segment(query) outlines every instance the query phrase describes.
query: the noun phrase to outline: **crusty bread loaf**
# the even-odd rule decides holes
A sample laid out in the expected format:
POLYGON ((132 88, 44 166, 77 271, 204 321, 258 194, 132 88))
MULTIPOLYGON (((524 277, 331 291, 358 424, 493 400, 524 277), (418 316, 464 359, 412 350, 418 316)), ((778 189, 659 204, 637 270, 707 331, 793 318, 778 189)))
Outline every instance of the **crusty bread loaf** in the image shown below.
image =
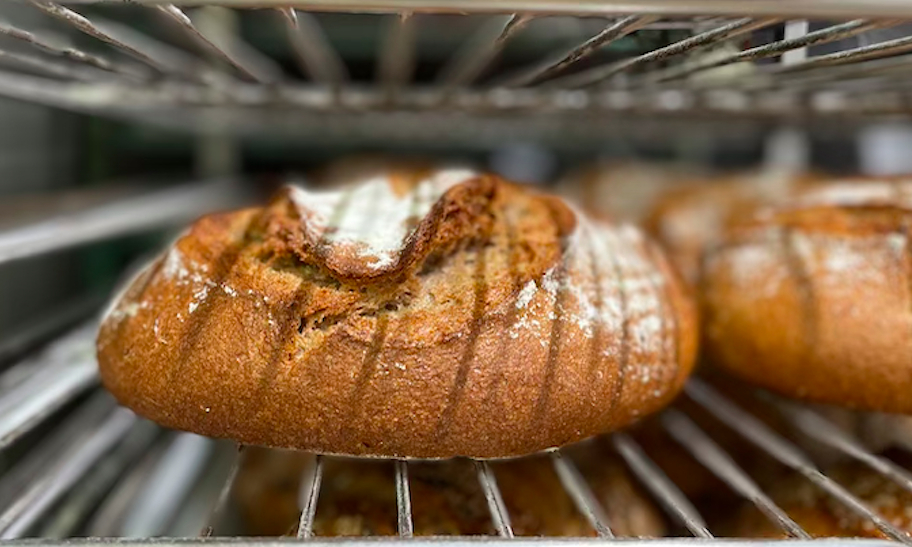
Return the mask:
POLYGON ((765 209, 732 225, 718 246, 709 252, 704 265, 701 295, 704 304, 706 348, 710 361, 754 383, 792 397, 874 411, 912 414, 912 399, 908 396, 912 367, 912 345, 908 344, 912 325, 912 297, 910 293, 909 227, 912 223, 912 184, 902 182, 830 184, 800 192, 789 204, 765 209))
POLYGON ((816 176, 773 172, 762 172, 729 176, 697 182, 684 182, 655 199, 643 222, 643 226, 665 249, 670 260, 687 281, 694 284, 698 282, 703 252, 717 241, 730 221, 749 214, 756 207, 785 200, 788 196, 816 180, 816 176))
POLYGON ((492 176, 460 171, 394 173, 365 185, 334 193, 314 193, 287 187, 267 207, 205 217, 130 286, 106 316, 97 341, 103 383, 124 404, 163 425, 244 443, 347 455, 419 458, 466 456, 492 458, 516 456, 570 443, 620 427, 669 403, 692 370, 696 342, 694 306, 657 248, 632 227, 613 227, 587 218, 556 198, 532 192, 492 176))
MULTIPOLYGON (((768 488, 772 499, 800 526, 813 537, 861 537, 889 539, 869 520, 858 516, 850 509, 827 493, 800 476, 792 475, 777 480, 768 488)), ((872 510, 902 531, 912 534, 912 494, 871 468, 859 462, 841 464, 825 473, 843 486, 872 510)), ((725 531, 741 537, 785 538, 786 534, 775 524, 753 507, 744 507, 734 518, 725 531)), ((909 457, 904 457, 900 463, 909 464, 909 457)))
MULTIPOLYGON (((393 463, 387 462, 330 458, 324 461, 324 472, 313 528, 317 536, 358 536, 395 535, 397 519, 393 463)), ((301 479, 313 471, 313 457, 300 452, 252 449, 238 474, 233 498, 243 518, 244 534, 259 536, 293 535, 296 531, 302 504, 309 482, 301 479)), ((464 460, 448 460, 434 463, 418 462, 408 465, 415 535, 495 535, 489 509, 472 463, 464 460)), ((548 457, 536 456, 491 464, 515 534, 582 537, 595 535, 593 529, 579 512, 562 486, 548 457)), ((663 536, 666 530, 660 511, 632 479, 618 458, 594 444, 573 449, 574 458, 608 517, 613 533, 622 536, 663 536)))

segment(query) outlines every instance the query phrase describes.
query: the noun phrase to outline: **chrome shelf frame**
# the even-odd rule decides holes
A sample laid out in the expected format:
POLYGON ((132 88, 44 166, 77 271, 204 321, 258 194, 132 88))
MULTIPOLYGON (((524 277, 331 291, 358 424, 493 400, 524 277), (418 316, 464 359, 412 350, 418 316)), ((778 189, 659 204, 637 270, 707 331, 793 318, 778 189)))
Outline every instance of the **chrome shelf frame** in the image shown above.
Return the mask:
MULTIPOLYGON (((602 125, 622 119, 681 117, 700 122, 719 118, 778 123, 852 117, 869 120, 912 116, 912 37, 900 26, 912 20, 912 5, 905 0, 856 3, 845 0, 750 1, 749 14, 740 0, 636 0, 632 1, 408 0, 275 2, 271 0, 162 2, 154 0, 92 2, 112 11, 125 4, 136 5, 167 28, 169 38, 153 37, 96 15, 84 16, 84 3, 20 0, 79 34, 94 38, 96 48, 57 43, 39 30, 0 22, 0 33, 26 47, 0 50, 0 95, 95 115, 108 116, 200 132, 247 135, 284 134, 283 119, 294 119, 301 128, 321 125, 320 117, 337 116, 350 137, 402 131, 397 114, 423 116, 430 121, 413 125, 412 141, 435 132, 434 138, 447 142, 446 127, 474 131, 492 118, 509 118, 527 125, 529 135, 602 125), (489 74, 510 44, 533 25, 550 25, 555 14, 604 19, 603 29, 583 38, 575 45, 515 70, 489 74), (345 59, 314 13, 326 11, 387 13, 371 20, 381 27, 374 82, 353 82, 345 59), (218 32, 194 19, 194 6, 265 9, 301 72, 291 74, 228 29, 218 32), (430 81, 415 82, 414 69, 423 57, 416 36, 431 14, 488 14, 487 23, 468 33, 430 81), (629 36, 655 28, 682 28, 687 34, 617 61, 598 61, 596 53, 629 36), (784 25, 791 31, 784 38, 743 46, 746 40, 784 25), (809 47, 843 43, 835 53, 808 56, 809 47), (827 22, 827 26, 810 31, 806 20, 799 16, 827 22), (195 52, 176 46, 170 41, 196 45, 195 52), (869 39, 875 32, 892 32, 888 38, 869 39), (537 124, 537 117, 557 119, 555 123, 537 124), (435 130, 434 115, 446 120, 435 130)), ((236 9, 233 14, 242 17, 250 10, 236 9)))
MULTIPOLYGON (((277 7, 293 7, 306 10, 323 11, 390 13, 406 11, 420 13, 514 13, 519 12, 554 15, 605 16, 636 13, 670 16, 684 15, 715 14, 729 16, 787 15, 797 17, 912 17, 912 6, 904 0, 793 0, 787 3, 776 0, 751 0, 749 4, 739 0, 478 0, 219 0, 102 0, 106 2, 154 5, 174 4, 184 6, 218 5, 242 8, 277 7)), ((98 3, 100 0, 66 0, 67 5, 98 3)))

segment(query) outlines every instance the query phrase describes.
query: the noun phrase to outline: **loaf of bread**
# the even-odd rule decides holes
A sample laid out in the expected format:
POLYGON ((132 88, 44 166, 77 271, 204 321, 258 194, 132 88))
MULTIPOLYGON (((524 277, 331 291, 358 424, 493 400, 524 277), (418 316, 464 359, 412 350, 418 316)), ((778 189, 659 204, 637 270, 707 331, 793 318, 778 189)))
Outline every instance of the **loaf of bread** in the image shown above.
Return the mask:
POLYGON ((400 172, 337 192, 317 193, 287 187, 268 206, 202 218, 127 289, 103 320, 97 343, 103 384, 124 404, 161 425, 244 443, 345 455, 411 458, 512 457, 570 443, 623 426, 666 405, 676 395, 692 368, 697 337, 694 306, 658 249, 633 228, 593 221, 557 198, 533 192, 489 175, 450 171, 400 172))
POLYGON ((786 173, 764 172, 724 177, 698 182, 684 182, 667 191, 655 199, 651 208, 646 214, 642 225, 665 249, 670 260, 688 282, 696 284, 699 278, 702 257, 705 249, 712 247, 724 231, 725 226, 732 220, 749 214, 756 207, 785 200, 794 192, 809 185, 816 179, 810 175, 798 176, 786 173))
MULTIPOLYGON (((330 458, 324 460, 324 473, 313 525, 315 536, 388 536, 397 534, 397 514, 393 463, 379 461, 330 458)), ((242 516, 244 534, 256 536, 295 535, 304 498, 309 492, 309 478, 313 468, 313 457, 304 453, 251 448, 237 478, 233 499, 242 516)), ((472 463, 465 460, 448 460, 439 462, 416 462, 409 465, 410 492, 415 534, 420 536, 439 535, 495 535, 488 506, 472 463)), ((495 462, 491 464, 516 535, 529 535, 585 537, 596 535, 562 486, 548 457, 534 456, 505 462, 495 462)), ((596 446, 574 447, 574 458, 608 517, 613 532, 620 536, 663 536, 666 530, 661 512, 633 480, 618 458, 596 446)))
POLYGON ((912 346, 908 343, 912 326, 912 295, 910 291, 909 227, 912 223, 912 185, 902 182, 826 184, 797 193, 787 204, 766 208, 733 224, 705 261, 701 290, 704 312, 706 352, 713 363, 753 383, 792 397, 857 409, 895 413, 912 413, 912 399, 908 395, 909 380, 912 376, 912 346))
MULTIPOLYGON (((857 515, 845 505, 804 478, 793 475, 777 480, 769 489, 773 501, 781 508, 801 527, 813 537, 862 537, 888 539, 870 520, 857 515)), ((843 486, 870 509, 904 532, 912 534, 912 494, 868 466, 856 462, 841 465, 827 471, 827 475, 843 486)), ((788 535, 754 507, 745 506, 735 517, 726 532, 742 537, 757 538, 784 538, 788 535)), ((906 456, 905 463, 910 463, 906 456)))

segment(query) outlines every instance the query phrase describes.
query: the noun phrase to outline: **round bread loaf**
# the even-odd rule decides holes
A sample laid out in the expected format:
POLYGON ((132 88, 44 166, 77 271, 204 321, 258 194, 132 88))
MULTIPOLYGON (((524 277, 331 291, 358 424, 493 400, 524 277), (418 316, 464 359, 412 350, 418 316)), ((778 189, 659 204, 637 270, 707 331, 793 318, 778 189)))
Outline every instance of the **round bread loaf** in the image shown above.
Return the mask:
MULTIPOLYGON (((815 538, 832 537, 860 537, 890 539, 869 520, 860 517, 844 504, 802 477, 789 476, 774 482, 769 490, 773 501, 789 515, 798 525, 815 538)), ((912 494, 868 466, 857 462, 841 464, 825 473, 843 486, 869 508, 894 526, 908 534, 912 532, 912 494)), ((728 525, 732 534, 740 537, 759 538, 784 538, 788 535, 754 507, 744 507, 728 525)), ((909 459, 905 456, 904 463, 909 464, 909 459)))
POLYGON ((701 288, 704 310, 706 349, 711 361, 751 382, 792 397, 858 409, 896 413, 912 413, 912 399, 908 395, 912 369, 912 345, 908 344, 912 323, 912 297, 910 291, 909 227, 912 223, 912 185, 905 183, 874 183, 826 185, 798 193, 789 205, 762 209, 756 215, 733 224, 717 247, 707 254, 701 288))
POLYGON ((243 443, 347 455, 410 458, 511 457, 563 445, 621 427, 666 405, 681 388, 692 367, 696 343, 695 308, 658 250, 633 227, 615 227, 586 218, 559 199, 533 192, 491 176, 462 171, 398 173, 334 193, 313 193, 289 187, 266 207, 205 217, 126 289, 103 320, 97 345, 103 383, 123 404, 162 425, 243 443))
POLYGON ((643 223, 644 227, 665 249, 670 260, 689 283, 696 284, 699 278, 702 257, 705 249, 712 247, 724 231, 726 224, 744 215, 749 215, 753 209, 764 204, 781 201, 797 190, 810 184, 815 178, 807 175, 797 176, 785 173, 766 172, 758 174, 741 175, 712 181, 681 183, 678 188, 669 190, 655 200, 643 223))
MULTIPOLYGON (((396 495, 393 462, 329 458, 324 461, 323 479, 312 529, 317 536, 388 536, 397 534, 396 495)), ((239 472, 232 497, 242 516, 244 534, 258 536, 295 535, 303 501, 309 493, 309 478, 313 471, 313 457, 304 453, 251 448, 239 472)), ((410 492, 415 534, 419 536, 448 535, 495 535, 488 506, 472 462, 464 460, 447 460, 433 463, 417 462, 409 465, 410 492)), ((587 537, 596 534, 562 486, 548 457, 535 456, 504 462, 494 462, 492 467, 515 534, 522 536, 550 536, 587 537)), ((613 531, 618 536, 661 536, 665 534, 665 525, 660 511, 635 482, 617 457, 593 445, 573 450, 578 467, 605 511, 613 531)))

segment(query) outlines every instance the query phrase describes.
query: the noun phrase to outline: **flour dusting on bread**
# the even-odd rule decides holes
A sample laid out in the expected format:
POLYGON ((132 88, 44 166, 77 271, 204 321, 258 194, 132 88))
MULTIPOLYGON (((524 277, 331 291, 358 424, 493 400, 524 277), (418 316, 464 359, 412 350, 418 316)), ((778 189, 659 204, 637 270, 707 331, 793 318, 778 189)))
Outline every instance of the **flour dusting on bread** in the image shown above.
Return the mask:
POLYGON ((426 216, 436 201, 451 187, 475 177, 477 173, 467 170, 440 170, 419 183, 410 193, 404 194, 397 193, 389 177, 379 177, 371 179, 362 185, 334 192, 311 192, 299 187, 293 187, 290 195, 308 229, 322 234, 324 243, 331 245, 352 246, 357 250, 358 256, 367 261, 369 267, 376 270, 386 268, 394 264, 413 228, 411 220, 426 216))

